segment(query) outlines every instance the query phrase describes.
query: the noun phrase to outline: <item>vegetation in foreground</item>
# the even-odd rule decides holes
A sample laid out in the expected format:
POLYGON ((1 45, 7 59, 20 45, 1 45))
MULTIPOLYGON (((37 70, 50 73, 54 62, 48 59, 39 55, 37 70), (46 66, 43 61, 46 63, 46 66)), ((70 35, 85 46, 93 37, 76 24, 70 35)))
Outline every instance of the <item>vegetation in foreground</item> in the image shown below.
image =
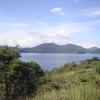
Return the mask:
POLYGON ((94 57, 93 59, 89 60, 83 61, 79 64, 74 63, 65 64, 65 65, 60 67, 60 68, 55 69, 50 72, 46 74, 47 79, 49 79, 47 83, 48 84, 43 85, 38 91, 37 96, 32 100, 100 100, 100 60, 98 58, 94 57))
POLYGON ((37 63, 33 62, 21 62, 19 59, 20 55, 18 51, 15 49, 9 48, 8 47, 0 49, 0 93, 1 97, 0 95, 0 100, 26 100, 31 98, 35 95, 38 88, 42 83, 41 77, 42 78, 44 76, 44 72, 43 71, 37 63))
POLYGON ((65 65, 58 68, 53 69, 53 70, 48 72, 44 72, 38 64, 34 62, 23 62, 19 60, 20 55, 18 51, 7 47, 5 48, 0 49, 0 100, 100 100, 100 61, 98 58, 94 57, 93 59, 84 61, 78 64, 74 63, 74 62, 66 64, 65 65))

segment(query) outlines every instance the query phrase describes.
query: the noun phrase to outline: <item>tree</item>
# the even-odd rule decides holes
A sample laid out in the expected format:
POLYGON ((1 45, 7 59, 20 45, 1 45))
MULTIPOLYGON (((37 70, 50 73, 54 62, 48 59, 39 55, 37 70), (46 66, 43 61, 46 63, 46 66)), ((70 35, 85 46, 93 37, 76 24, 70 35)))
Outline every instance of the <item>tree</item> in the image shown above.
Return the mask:
POLYGON ((9 66, 12 61, 14 61, 14 60, 19 58, 20 56, 19 51, 15 49, 7 47, 3 47, 5 48, 1 48, 0 51, 0 70, 2 73, 1 77, 3 85, 4 85, 4 90, 5 100, 9 100, 9 80, 10 66, 9 66))
POLYGON ((0 49, 0 73, 1 81, 0 85, 2 84, 4 87, 4 98, 5 96, 4 100, 26 100, 26 98, 30 98, 30 97, 35 95, 36 91, 41 84, 42 82, 41 77, 45 76, 44 75, 44 73, 39 64, 38 64, 34 62, 23 62, 18 59, 20 56, 19 51, 16 49, 7 47, 5 48, 0 49))
POLYGON ((21 97, 21 100, 26 100, 26 98, 30 98, 30 97, 34 96, 38 87, 38 86, 42 85, 40 84, 41 82, 41 77, 45 76, 44 75, 44 72, 43 71, 38 64, 34 62, 30 62, 26 63, 27 62, 16 61, 16 62, 12 64, 12 65, 14 69, 13 68, 13 73, 11 75, 11 81, 13 85, 12 91, 11 96, 12 94, 13 99, 17 99, 20 100, 21 97))

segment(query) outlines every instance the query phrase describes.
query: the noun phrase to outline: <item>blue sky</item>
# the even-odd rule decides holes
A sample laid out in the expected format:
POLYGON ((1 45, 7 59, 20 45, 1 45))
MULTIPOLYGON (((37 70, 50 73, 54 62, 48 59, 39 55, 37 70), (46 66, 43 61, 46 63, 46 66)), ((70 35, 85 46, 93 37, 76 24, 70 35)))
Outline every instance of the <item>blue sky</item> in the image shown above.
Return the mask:
POLYGON ((65 44, 72 43, 80 45, 85 47, 89 47, 96 46, 100 47, 100 0, 0 0, 0 45, 10 45, 12 46, 19 45, 23 47, 32 47, 39 44, 44 43, 51 42, 59 44, 65 44))

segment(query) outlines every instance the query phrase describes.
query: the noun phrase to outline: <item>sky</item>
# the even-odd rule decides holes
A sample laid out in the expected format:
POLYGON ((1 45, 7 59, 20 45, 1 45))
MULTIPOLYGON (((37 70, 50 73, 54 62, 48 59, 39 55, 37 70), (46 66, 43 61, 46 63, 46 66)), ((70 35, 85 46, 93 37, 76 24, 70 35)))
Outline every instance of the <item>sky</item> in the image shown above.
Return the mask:
POLYGON ((95 46, 100 47, 100 0, 0 0, 0 45, 7 45, 14 46, 19 45, 22 47, 33 47, 39 44, 46 43, 54 43, 62 45, 69 44, 69 43, 74 44, 80 45, 87 48, 95 46))

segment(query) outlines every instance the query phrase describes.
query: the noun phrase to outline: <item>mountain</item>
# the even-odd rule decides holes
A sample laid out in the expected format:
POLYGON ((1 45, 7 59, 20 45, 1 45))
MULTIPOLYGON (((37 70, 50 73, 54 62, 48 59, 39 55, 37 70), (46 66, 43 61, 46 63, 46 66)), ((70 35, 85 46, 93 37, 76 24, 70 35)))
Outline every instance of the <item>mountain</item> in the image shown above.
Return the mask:
POLYGON ((100 48, 96 47, 93 47, 88 49, 90 52, 93 52, 100 49, 100 48))
POLYGON ((100 54, 100 49, 98 49, 94 51, 91 53, 95 53, 100 54))
MULTIPOLYGON (((21 53, 77 53, 75 54, 79 53, 77 54, 91 53, 100 53, 100 48, 96 47, 93 47, 88 49, 74 44, 60 45, 58 45, 54 43, 43 43, 45 44, 41 44, 37 46, 30 48, 19 48, 19 50, 21 53)), ((4 46, 0 46, 0 48, 6 47, 4 46)), ((17 48, 19 47, 11 47, 13 48, 17 48)))
POLYGON ((35 47, 29 48, 22 48, 21 47, 20 52, 22 52, 29 53, 27 52, 36 53, 86 53, 87 49, 77 45, 72 44, 64 45, 59 45, 52 43, 43 43, 45 44, 41 44, 35 47))

